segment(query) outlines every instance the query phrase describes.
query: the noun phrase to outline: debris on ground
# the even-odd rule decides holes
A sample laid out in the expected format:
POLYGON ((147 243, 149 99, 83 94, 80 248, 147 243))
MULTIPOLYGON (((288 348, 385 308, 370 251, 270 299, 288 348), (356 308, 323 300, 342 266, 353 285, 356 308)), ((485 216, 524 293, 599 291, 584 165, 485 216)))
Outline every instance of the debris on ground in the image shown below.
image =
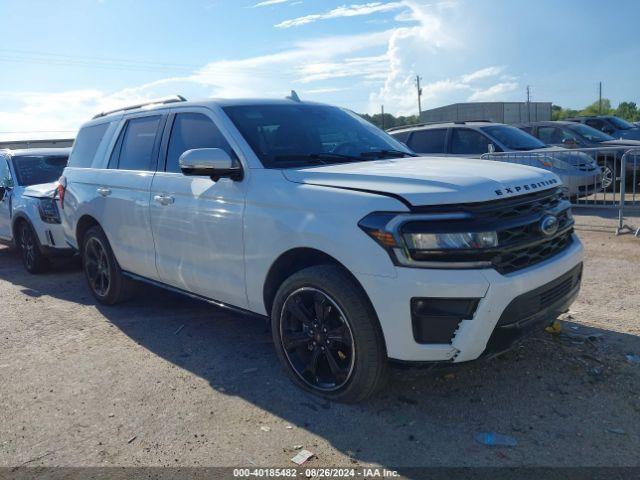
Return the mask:
POLYGON ((455 374, 453 373, 446 373, 443 378, 446 380, 451 380, 455 379, 455 374))
POLYGON ((626 354, 625 356, 626 360, 630 363, 636 364, 640 364, 640 355, 632 354, 626 354))
POLYGON ((268 432, 272 429, 270 427, 266 426, 262 426, 261 425, 260 430, 264 432, 268 432))
POLYGON ((286 425, 285 428, 289 430, 293 429, 294 428, 290 425, 286 425))
POLYGON ((489 446, 517 447, 518 443, 514 437, 493 432, 482 432, 475 435, 474 438, 478 443, 489 446))
POLYGON ((620 428, 607 428, 607 430, 608 432, 620 435, 626 435, 626 431, 624 429, 620 428))
POLYGON ((291 461, 296 464, 300 466, 302 465, 312 457, 315 455, 311 452, 307 450, 302 450, 292 458, 291 461))
POLYGON ((185 326, 183 323, 174 333, 174 335, 176 335, 180 333, 180 332, 185 326))
POLYGON ((301 450, 303 446, 301 445, 294 445, 293 448, 295 450, 301 450))
POLYGON ((130 444, 136 440, 137 436, 135 434, 134 436, 130 438, 127 442, 129 444, 130 444))
POLYGON ((557 320, 552 323, 552 324, 545 328, 545 332, 552 334, 556 334, 560 333, 562 329, 561 322, 557 320))

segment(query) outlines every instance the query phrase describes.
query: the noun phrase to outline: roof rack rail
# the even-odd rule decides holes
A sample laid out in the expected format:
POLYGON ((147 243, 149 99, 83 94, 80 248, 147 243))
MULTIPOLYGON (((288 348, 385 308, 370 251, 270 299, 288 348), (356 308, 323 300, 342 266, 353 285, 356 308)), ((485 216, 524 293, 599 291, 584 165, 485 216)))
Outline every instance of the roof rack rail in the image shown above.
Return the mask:
POLYGON ((412 124, 407 124, 399 126, 392 127, 388 129, 386 129, 387 132, 394 131, 407 128, 417 127, 443 123, 452 123, 448 121, 431 121, 429 122, 424 122, 412 124))
POLYGON ((132 110, 146 106, 153 105, 157 105, 174 103, 183 102, 187 101, 186 98, 180 95, 176 95, 174 96, 164 97, 146 102, 129 106, 123 107, 116 109, 99 113, 92 118, 95 119, 109 115, 117 112, 121 112, 132 110))

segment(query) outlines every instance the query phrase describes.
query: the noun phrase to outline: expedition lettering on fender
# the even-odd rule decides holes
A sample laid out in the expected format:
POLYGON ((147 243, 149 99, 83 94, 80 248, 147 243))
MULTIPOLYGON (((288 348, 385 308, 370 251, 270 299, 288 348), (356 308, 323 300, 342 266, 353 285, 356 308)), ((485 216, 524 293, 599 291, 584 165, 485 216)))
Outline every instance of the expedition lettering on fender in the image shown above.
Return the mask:
POLYGON ((296 98, 285 100, 214 100, 190 102, 178 97, 98 115, 81 128, 60 184, 62 222, 67 242, 82 253, 84 272, 96 300, 111 305, 128 297, 131 280, 144 281, 231 308, 269 318, 277 354, 290 378, 303 389, 336 401, 355 402, 374 394, 383 384, 388 362, 463 362, 504 351, 527 330, 545 325, 567 309, 577 294, 581 279, 582 246, 573 232, 573 218, 557 177, 548 171, 511 164, 458 158, 422 157, 350 111, 331 106, 300 101, 296 98))

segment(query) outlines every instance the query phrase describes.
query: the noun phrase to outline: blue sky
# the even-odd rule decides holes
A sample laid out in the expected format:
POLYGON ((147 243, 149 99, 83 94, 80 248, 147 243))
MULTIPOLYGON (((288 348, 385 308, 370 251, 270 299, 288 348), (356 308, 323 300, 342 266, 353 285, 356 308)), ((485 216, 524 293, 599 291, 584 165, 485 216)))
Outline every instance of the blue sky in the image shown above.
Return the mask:
POLYGON ((581 107, 597 99, 597 81, 604 81, 604 95, 615 104, 626 99, 640 103, 640 34, 637 23, 640 12, 640 1, 630 0, 603 3, 597 0, 389 0, 385 1, 283 0, 68 0, 55 2, 36 0, 2 0, 0 18, 4 19, 0 58, 3 70, 0 83, 0 138, 39 137, 70 133, 97 111, 178 92, 191 99, 209 97, 281 97, 294 87, 303 98, 346 106, 360 112, 378 112, 382 103, 393 114, 411 114, 417 111, 414 75, 423 77, 423 109, 463 101, 524 99, 526 85, 531 85, 533 100, 548 101, 567 107, 581 107))

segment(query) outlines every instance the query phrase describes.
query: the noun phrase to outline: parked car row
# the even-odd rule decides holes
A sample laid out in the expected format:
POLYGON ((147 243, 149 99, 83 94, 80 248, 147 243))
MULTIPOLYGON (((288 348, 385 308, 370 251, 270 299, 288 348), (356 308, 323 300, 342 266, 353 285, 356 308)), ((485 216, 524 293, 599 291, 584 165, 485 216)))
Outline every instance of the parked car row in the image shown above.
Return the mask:
POLYGON ((388 133, 420 154, 438 156, 461 156, 480 159, 483 155, 493 160, 528 165, 546 169, 558 175, 568 190, 571 197, 586 196, 601 188, 601 169, 591 157, 585 154, 568 152, 564 148, 549 146, 533 136, 513 126, 484 121, 466 121, 423 124, 392 129, 388 133), (501 152, 511 152, 511 155, 502 155, 501 152), (486 155, 497 152, 499 155, 486 155))
MULTIPOLYGON (((465 158, 418 156, 410 148, 348 110, 304 101, 294 96, 286 100, 236 100, 189 102, 179 97, 100 114, 82 126, 58 184, 54 210, 50 195, 53 174, 40 177, 47 186, 35 190, 26 217, 35 231, 33 247, 42 254, 53 237, 56 247, 67 246, 80 255, 87 284, 97 301, 110 306, 129 298, 133 281, 146 282, 224 307, 262 317, 270 326, 277 354, 288 376, 301 388, 334 401, 355 402, 371 396, 383 386, 389 363, 415 364, 460 363, 504 352, 520 337, 549 323, 568 309, 580 290, 582 270, 582 245, 573 232, 573 218, 558 175, 541 168, 465 158)), ((441 143, 455 145, 451 137, 461 134, 465 139, 463 155, 472 155, 471 144, 492 141, 497 148, 538 146, 519 130, 476 125, 468 131, 448 126, 441 143), (479 132, 488 136, 474 140, 468 132, 479 132)), ((16 238, 23 229, 12 204, 24 182, 18 151, 4 156, 13 184, 5 183, 3 203, 9 197, 4 239, 16 238)), ((40 168, 62 167, 41 154, 40 168)), ((18 240, 20 251, 30 251, 29 244, 18 240)))

